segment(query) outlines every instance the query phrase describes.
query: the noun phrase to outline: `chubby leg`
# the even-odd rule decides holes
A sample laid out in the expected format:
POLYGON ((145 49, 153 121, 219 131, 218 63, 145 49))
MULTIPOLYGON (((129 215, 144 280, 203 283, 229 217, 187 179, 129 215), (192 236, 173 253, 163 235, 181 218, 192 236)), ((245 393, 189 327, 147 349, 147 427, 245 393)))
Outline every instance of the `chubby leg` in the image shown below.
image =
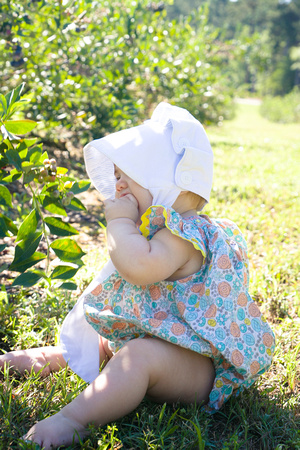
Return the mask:
POLYGON ((164 341, 157 339, 137 339, 129 342, 111 359, 99 375, 76 399, 66 406, 57 414, 34 425, 24 437, 48 449, 72 443, 76 432, 83 437, 86 433, 86 427, 90 422, 100 426, 124 416, 136 408, 140 403, 145 395, 158 402, 167 402, 202 403, 207 402, 213 383, 215 375, 213 365, 210 359, 164 341))
POLYGON ((102 364, 106 365, 109 360, 113 357, 113 354, 109 348, 109 341, 105 338, 100 335, 99 336, 99 358, 100 366, 101 368, 102 364))
POLYGON ((26 370, 30 372, 33 367, 34 372, 37 373, 42 369, 41 374, 42 377, 49 375, 53 371, 57 371, 66 366, 66 363, 62 355, 61 348, 53 346, 46 346, 48 347, 34 348, 23 350, 18 350, 10 352, 0 356, 0 371, 3 370, 5 364, 10 367, 10 370, 23 374, 26 370))

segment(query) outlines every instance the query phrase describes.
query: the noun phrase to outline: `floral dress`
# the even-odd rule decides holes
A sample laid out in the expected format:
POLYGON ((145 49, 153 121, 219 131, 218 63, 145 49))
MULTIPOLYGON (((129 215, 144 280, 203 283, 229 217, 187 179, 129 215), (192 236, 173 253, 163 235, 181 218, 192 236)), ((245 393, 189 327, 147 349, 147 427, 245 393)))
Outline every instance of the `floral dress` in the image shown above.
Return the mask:
POLYGON ((84 310, 87 322, 101 335, 109 340, 112 351, 117 352, 128 340, 150 336, 157 337, 211 358, 215 367, 215 380, 206 408, 210 411, 218 410, 229 397, 252 385, 270 366, 275 346, 274 334, 259 309, 248 293, 249 282, 247 248, 243 237, 237 226, 229 220, 213 220, 204 215, 188 218, 184 218, 172 209, 153 205, 142 217, 141 233, 149 240, 162 228, 166 227, 174 234, 192 243, 203 254, 204 262, 199 272, 178 281, 163 281, 143 286, 133 285, 125 281, 116 271, 84 298, 84 310))

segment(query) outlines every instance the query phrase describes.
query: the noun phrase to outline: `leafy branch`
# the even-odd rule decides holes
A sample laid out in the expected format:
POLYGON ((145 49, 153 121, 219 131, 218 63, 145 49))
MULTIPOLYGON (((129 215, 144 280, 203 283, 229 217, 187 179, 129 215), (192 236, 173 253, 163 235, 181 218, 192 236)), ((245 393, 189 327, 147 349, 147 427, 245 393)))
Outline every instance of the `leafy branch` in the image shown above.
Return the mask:
MULTIPOLYGON (((29 288, 44 279, 48 285, 68 289, 77 289, 73 277, 83 264, 81 257, 85 254, 75 240, 69 237, 75 235, 79 232, 63 219, 67 215, 67 210, 85 210, 84 206, 76 195, 88 189, 90 182, 85 180, 79 182, 73 177, 67 175, 68 169, 57 166, 55 158, 49 159, 48 153, 43 151, 43 144, 37 144, 37 138, 29 138, 20 137, 31 131, 37 126, 37 122, 21 117, 16 119, 12 118, 17 111, 23 109, 24 105, 30 101, 28 96, 21 96, 24 88, 24 82, 6 95, 0 94, 0 119, 1 123, 0 146, 0 204, 4 213, 0 213, 0 239, 15 236, 15 248, 13 261, 9 264, 1 265, 0 272, 7 269, 21 273, 14 281, 12 286, 21 285, 29 288), (21 181, 26 192, 30 194, 32 210, 24 219, 20 217, 14 222, 10 216, 14 209, 13 198, 9 189, 17 180, 21 181), (51 256, 56 256, 60 263, 55 267, 51 268, 51 256), (37 250, 42 239, 46 244, 46 253, 37 250), (45 270, 39 267, 41 262, 46 259, 45 270), (51 235, 59 237, 52 240, 51 235), (56 285, 58 279, 60 286, 56 285)), ((5 250, 8 244, 0 242, 0 253, 5 250)))

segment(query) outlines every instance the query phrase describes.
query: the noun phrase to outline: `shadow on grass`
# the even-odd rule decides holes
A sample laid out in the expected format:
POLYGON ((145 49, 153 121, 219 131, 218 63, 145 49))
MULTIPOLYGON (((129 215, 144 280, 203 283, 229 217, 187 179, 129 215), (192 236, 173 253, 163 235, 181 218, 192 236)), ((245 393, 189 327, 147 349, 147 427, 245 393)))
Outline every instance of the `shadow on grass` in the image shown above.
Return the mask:
MULTIPOLYGON (((300 449, 300 437, 299 396, 298 400, 298 409, 292 398, 274 396, 274 388, 261 390, 261 387, 253 387, 236 398, 231 398, 220 411, 211 416, 196 405, 157 405, 146 399, 141 404, 135 411, 120 420, 101 428, 90 426, 90 436, 80 443, 65 448, 72 449, 94 449, 105 450, 166 449, 170 450, 219 449, 300 449)), ((36 445, 23 443, 20 438, 35 422, 55 413, 79 393, 85 387, 85 383, 68 370, 63 370, 42 380, 36 374, 20 377, 4 377, 0 390, 1 405, 0 410, 0 449, 38 449, 36 445)))

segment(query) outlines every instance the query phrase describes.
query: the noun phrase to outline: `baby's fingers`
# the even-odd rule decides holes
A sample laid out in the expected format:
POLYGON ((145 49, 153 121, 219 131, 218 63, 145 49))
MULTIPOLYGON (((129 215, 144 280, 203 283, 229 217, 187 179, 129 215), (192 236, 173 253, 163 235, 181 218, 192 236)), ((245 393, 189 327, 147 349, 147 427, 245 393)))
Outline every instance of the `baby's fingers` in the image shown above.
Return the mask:
POLYGON ((132 194, 129 193, 113 200, 107 200, 105 203, 105 215, 107 222, 117 218, 127 218, 132 219, 135 223, 138 219, 138 203, 136 199, 132 194))
POLYGON ((35 449, 45 448, 43 444, 43 440, 38 438, 35 438, 35 434, 32 430, 35 428, 33 427, 21 438, 21 442, 23 442, 26 444, 31 444, 31 447, 29 448, 37 448, 35 449))
POLYGON ((120 201, 121 200, 130 201, 132 203, 138 208, 138 203, 136 198, 131 194, 126 194, 125 196, 121 197, 120 201))

